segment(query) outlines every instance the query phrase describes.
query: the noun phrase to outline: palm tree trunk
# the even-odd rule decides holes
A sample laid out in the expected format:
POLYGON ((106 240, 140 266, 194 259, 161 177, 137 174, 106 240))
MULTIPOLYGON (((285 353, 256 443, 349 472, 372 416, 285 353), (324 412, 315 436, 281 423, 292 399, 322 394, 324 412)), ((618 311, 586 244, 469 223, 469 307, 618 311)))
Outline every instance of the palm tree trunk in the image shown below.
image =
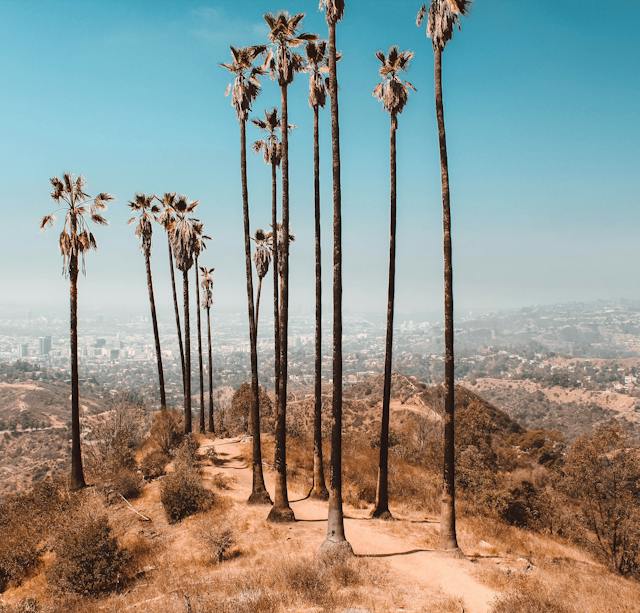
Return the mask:
POLYGON ((390 144, 390 231, 389 254, 388 299, 383 392, 379 464, 376 503, 372 516, 383 519, 393 519, 388 507, 388 462, 390 407, 390 399, 392 376, 393 327, 394 315, 396 236, 396 144, 397 116, 391 115, 390 144))
POLYGON ((295 521, 295 516, 289 504, 287 488, 286 439, 286 423, 288 368, 288 290, 289 268, 289 197, 288 174, 288 111, 287 86, 281 86, 282 144, 282 194, 283 238, 284 242, 280 296, 280 378, 276 411, 275 444, 274 462, 276 471, 274 503, 267 519, 274 522, 295 521))
POLYGON ((315 373, 314 390, 315 394, 314 411, 314 437, 313 460, 313 484, 310 497, 324 500, 328 499, 329 494, 326 487, 323 462, 322 435, 322 290, 321 267, 321 226, 319 160, 319 108, 317 104, 313 107, 314 115, 314 181, 315 243, 315 373))
POLYGON ((256 337, 258 332, 259 326, 260 303, 261 296, 261 292, 263 279, 259 277, 258 285, 256 301, 256 337))
POLYGON ((341 221, 341 196, 338 91, 336 56, 336 25, 332 20, 329 24, 329 57, 332 136, 333 217, 333 377, 331 445, 331 473, 330 478, 327 535, 323 548, 340 548, 350 552, 351 548, 345 538, 342 499, 342 455, 341 451, 342 435, 342 278, 341 221))
POLYGON ((169 233, 167 232, 168 251, 171 277, 172 292, 173 298, 179 348, 183 386, 183 393, 185 386, 185 363, 183 342, 179 310, 176 287, 173 256, 172 249, 169 233))
POLYGON ((188 270, 183 270, 183 297, 184 319, 185 363, 184 407, 185 419, 184 427, 186 435, 192 433, 191 392, 191 361, 190 326, 189 299, 189 291, 188 270))
POLYGON ((160 398, 161 409, 166 411, 166 398, 162 359, 159 333, 157 319, 155 303, 151 268, 150 261, 150 254, 147 250, 144 255, 145 259, 146 273, 149 298, 156 353, 158 373, 159 380, 160 398))
POLYGON ((265 486, 262 467, 259 396, 257 353, 257 342, 253 290, 253 277, 251 257, 249 208, 246 158, 246 120, 240 120, 241 169, 244 233, 245 261, 250 341, 251 383, 252 393, 251 415, 252 425, 252 471, 253 475, 252 492, 248 500, 249 504, 265 504, 272 503, 265 486))
POLYGON ((199 428, 200 433, 205 433, 205 414, 204 391, 204 377, 203 364, 202 345, 201 322, 201 310, 200 297, 199 274, 198 259, 196 256, 195 261, 195 272, 196 294, 197 322, 198 346, 199 369, 200 401, 199 428))
MULTIPOLYGON (((78 363, 77 314, 77 295, 78 261, 77 254, 71 254, 69 271, 70 275, 70 346, 71 368, 71 436, 72 440, 71 447, 71 470, 70 489, 75 490, 80 489, 86 486, 84 476, 81 452, 80 427, 79 388, 78 363)), ((76 224, 75 219, 72 215, 72 237, 76 232, 76 224)))
POLYGON ((272 254, 273 262, 273 279, 274 313, 274 354, 275 398, 277 403, 279 398, 280 380, 281 376, 280 369, 280 333, 279 310, 279 260, 277 206, 277 173, 275 159, 272 163, 272 241, 273 252, 272 254))
POLYGON ((443 215, 444 288, 445 381, 443 488, 441 508, 441 547, 446 550, 458 550, 456 531, 455 492, 455 424, 454 419, 455 403, 454 392, 454 314, 450 199, 446 137, 442 90, 442 50, 438 48, 434 49, 435 97, 440 151, 443 215))
POLYGON ((208 419, 208 431, 211 433, 215 433, 213 398, 213 384, 212 361, 212 353, 211 330, 210 308, 207 308, 208 354, 208 388, 209 396, 208 419))

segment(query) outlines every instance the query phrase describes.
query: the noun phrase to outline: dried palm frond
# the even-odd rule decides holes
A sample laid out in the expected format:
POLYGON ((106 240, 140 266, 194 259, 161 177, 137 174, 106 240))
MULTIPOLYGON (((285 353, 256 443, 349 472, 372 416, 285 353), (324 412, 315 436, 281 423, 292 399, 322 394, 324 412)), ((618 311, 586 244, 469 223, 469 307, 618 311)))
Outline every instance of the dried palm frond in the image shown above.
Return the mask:
POLYGON ((345 6, 344 0, 320 0, 319 5, 320 10, 324 10, 325 12, 327 23, 331 24, 331 23, 335 24, 343 17, 345 6))
POLYGON ((254 262, 259 279, 263 279, 268 273, 271 260, 271 251, 267 234, 261 229, 257 229, 254 238, 256 244, 256 248, 254 254, 254 262))
POLYGON ((396 45, 390 48, 387 56, 381 51, 376 52, 376 56, 382 64, 379 70, 382 81, 377 85, 373 91, 373 96, 377 98, 382 102, 384 107, 394 118, 402 112, 408 100, 409 90, 415 90, 413 84, 408 81, 403 81, 398 75, 399 72, 407 70, 410 62, 414 55, 412 51, 400 51, 396 45))
MULTIPOLYGON (((87 251, 98 248, 94 235, 89 231, 87 216, 93 222, 99 225, 107 225, 107 220, 97 211, 104 211, 107 207, 107 202, 112 201, 114 197, 104 191, 93 198, 85 190, 85 179, 80 176, 74 177, 69 173, 65 173, 62 178, 54 177, 50 179, 52 188, 51 196, 58 206, 64 209, 64 219, 63 228, 59 237, 59 246, 63 261, 63 275, 69 274, 73 259, 81 258, 83 273, 85 269, 85 255, 87 251)), ((54 223, 56 219, 54 214, 44 215, 39 226, 43 230, 54 223)))
POLYGON ((258 153, 262 151, 265 163, 279 165, 281 161, 282 153, 281 145, 278 138, 278 133, 281 127, 281 122, 279 117, 277 107, 269 111, 265 111, 265 115, 264 119, 255 118, 251 121, 258 127, 267 133, 264 139, 253 142, 253 150, 258 153))
POLYGON ((291 16, 284 10, 275 15, 269 13, 263 16, 269 28, 269 39, 273 46, 265 62, 272 78, 277 80, 280 86, 289 85, 293 80, 296 73, 302 71, 304 67, 304 58, 292 50, 305 42, 316 40, 317 36, 313 34, 296 32, 304 16, 304 12, 291 16))
POLYGON ((183 272, 188 271, 193 265, 194 256, 198 245, 198 226, 200 222, 189 215, 193 212, 200 202, 196 201, 191 201, 185 196, 181 195, 176 197, 169 207, 173 216, 173 220, 168 230, 172 248, 177 268, 183 272))
POLYGON ((328 73, 328 62, 327 45, 326 41, 309 41, 305 47, 306 51, 307 59, 305 70, 309 73, 309 103, 312 108, 325 106, 327 93, 327 86, 324 74, 328 73))
POLYGON ((128 205, 131 210, 138 215, 133 217, 128 220, 129 225, 133 223, 137 220, 138 222, 135 229, 135 235, 141 240, 141 248, 145 254, 150 255, 151 251, 152 233, 152 222, 157 216, 160 211, 160 207, 153 202, 157 196, 138 193, 128 205))
POLYGON ((227 87, 225 94, 227 96, 231 94, 231 102, 240 121, 247 121, 253 103, 260 92, 261 86, 258 78, 265 74, 265 66, 253 66, 254 62, 258 57, 266 52, 266 46, 261 45, 241 48, 230 47, 233 59, 232 63, 221 63, 220 65, 235 75, 234 80, 227 87))
POLYGON ((201 285, 204 294, 203 297, 202 308, 209 310, 213 304, 213 273, 215 269, 201 266, 200 268, 201 276, 201 285))
POLYGON ((416 20, 416 24, 419 28, 427 14, 427 25, 426 32, 428 37, 432 39, 433 48, 442 50, 451 39, 456 28, 461 29, 460 17, 467 14, 471 4, 471 0, 432 0, 428 10, 424 4, 419 9, 416 20))

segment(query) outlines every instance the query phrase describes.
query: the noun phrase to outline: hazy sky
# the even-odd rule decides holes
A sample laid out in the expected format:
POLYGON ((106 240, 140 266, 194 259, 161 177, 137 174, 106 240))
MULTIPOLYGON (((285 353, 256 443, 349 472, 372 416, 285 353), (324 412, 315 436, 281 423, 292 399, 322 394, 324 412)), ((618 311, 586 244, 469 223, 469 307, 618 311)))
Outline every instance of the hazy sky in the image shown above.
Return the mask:
MULTIPOLYGON (((239 173, 239 133, 235 114, 223 93, 230 76, 217 65, 228 58, 228 45, 264 42, 266 32, 262 14, 268 10, 306 11, 304 29, 326 37, 326 25, 315 0, 263 1, 0 0, 0 77, 0 155, 3 232, 0 244, 1 305, 65 305, 68 298, 54 229, 40 234, 38 219, 52 208, 48 178, 68 170, 86 175, 89 192, 108 191, 118 197, 108 212, 110 227, 97 229, 99 251, 89 255, 87 279, 81 279, 81 307, 146 307, 143 261, 130 226, 126 204, 135 192, 179 191, 202 201, 198 212, 214 239, 203 260, 216 268, 216 299, 221 308, 246 308, 239 173)), ((640 2, 632 0, 604 3, 600 0, 479 0, 445 52, 444 82, 452 190, 457 308, 493 308, 592 298, 639 298, 640 220, 640 2)), ((370 94, 378 79, 375 52, 396 43, 417 53, 408 76, 417 88, 400 120, 398 140, 398 312, 418 314, 440 308, 442 278, 440 182, 433 100, 431 44, 413 22, 419 1, 350 0, 338 32, 343 178, 345 310, 385 313, 388 228, 388 117, 370 94)), ((307 75, 300 75, 290 89, 290 121, 298 126, 291 138, 291 222, 297 238, 290 257, 292 311, 313 313, 313 211, 311 111, 307 102, 307 75)), ((326 304, 330 301, 331 206, 329 118, 327 109, 321 115, 321 138, 326 304)), ((250 154, 249 168, 252 228, 270 223, 270 173, 260 157, 250 154)), ((164 238, 157 232, 153 263, 160 303, 169 306, 168 271, 164 238)), ((265 77, 263 94, 255 104, 256 115, 277 101, 276 85, 265 77)))

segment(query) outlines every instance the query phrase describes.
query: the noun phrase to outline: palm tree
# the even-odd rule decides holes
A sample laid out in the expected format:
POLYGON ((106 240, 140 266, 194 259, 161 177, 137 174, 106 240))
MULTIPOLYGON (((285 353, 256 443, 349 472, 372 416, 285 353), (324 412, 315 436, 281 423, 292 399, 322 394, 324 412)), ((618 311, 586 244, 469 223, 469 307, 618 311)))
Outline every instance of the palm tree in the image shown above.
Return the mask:
POLYGON ((266 46, 254 46, 238 49, 231 47, 232 63, 220 64, 234 75, 234 79, 227 89, 227 94, 231 94, 232 101, 240 126, 240 160, 243 208, 245 264, 250 341, 252 403, 251 410, 253 428, 252 435, 252 463, 253 477, 252 492, 248 500, 249 504, 270 504, 271 500, 265 486, 262 467, 258 373, 257 356, 257 341, 254 306, 253 281, 251 258, 249 204, 246 159, 246 124, 252 105, 260 91, 259 77, 265 73, 264 67, 253 65, 255 59, 266 51, 266 46))
MULTIPOLYGON (((456 531, 455 496, 455 439, 454 416, 455 407, 454 388, 454 317, 450 200, 447 149, 442 90, 442 53, 447 43, 452 37, 456 26, 460 25, 461 16, 466 15, 470 6, 470 0, 432 0, 428 13, 427 26, 427 36, 432 40, 434 55, 435 100, 440 152, 443 217, 444 286, 445 383, 443 489, 441 511, 441 547, 446 550, 458 551, 456 531)), ((419 10, 416 23, 420 27, 427 10, 425 4, 419 10)))
POLYGON ((254 254, 254 262, 259 281, 258 282, 256 305, 256 332, 257 332, 259 320, 261 291, 263 280, 268 273, 271 260, 271 251, 268 237, 262 229, 257 229, 255 235, 254 240, 256 244, 256 248, 254 254))
POLYGON ((351 547, 345 538, 342 502, 342 385, 342 250, 340 154, 336 35, 336 24, 344 16, 345 0, 321 0, 320 5, 324 9, 329 32, 329 86, 332 132, 333 226, 333 381, 331 449, 331 466, 327 536, 323 548, 339 548, 351 552, 351 547))
POLYGON ((395 285, 396 227, 396 133, 398 125, 398 116, 403 110, 407 102, 410 89, 415 89, 410 82, 402 81, 398 75, 402 71, 406 70, 414 54, 408 51, 401 52, 396 46, 390 48, 387 57, 380 51, 376 54, 382 65, 379 70, 382 80, 374 90, 373 95, 382 101, 384 108, 390 115, 391 124, 390 129, 390 230, 387 322, 386 336, 383 392, 379 463, 376 503, 372 516, 383 519, 392 519, 388 504, 388 462, 390 402, 392 366, 393 332, 395 285))
POLYGON ((183 273, 183 298, 184 320, 185 362, 184 408, 185 418, 184 429, 186 434, 192 433, 191 390, 191 354, 189 300, 189 271, 194 263, 194 255, 198 238, 197 229, 199 222, 190 216, 198 205, 199 201, 189 201, 186 196, 178 196, 172 206, 175 219, 171 227, 171 242, 177 268, 183 273))
POLYGON ((202 276, 201 286, 204 292, 204 299, 202 304, 202 308, 206 309, 207 315, 208 358, 208 390, 209 394, 208 421, 208 432, 215 433, 213 401, 213 385, 212 362, 211 322, 210 311, 213 304, 213 276, 214 268, 201 267, 200 269, 202 276))
MULTIPOLYGON (((77 329, 77 286, 80 257, 84 273, 86 252, 97 247, 94 235, 90 232, 87 217, 93 222, 99 225, 106 225, 107 221, 101 213, 113 197, 107 193, 100 193, 95 198, 84 192, 85 182, 81 176, 75 177, 66 172, 61 179, 54 176, 50 181, 53 187, 51 196, 64 213, 64 224, 59 239, 59 245, 63 261, 63 274, 69 277, 70 283, 70 347, 71 369, 71 470, 70 487, 75 490, 82 488, 86 485, 84 477, 81 452, 77 329)), ((55 223, 55 214, 50 214, 43 217, 40 224, 41 230, 55 223)))
POLYGON ((286 413, 288 370, 288 313, 289 293, 288 288, 289 266, 289 207, 288 110, 288 87, 293 81, 295 73, 303 69, 303 57, 291 49, 301 45, 305 41, 314 39, 315 35, 296 32, 305 14, 301 13, 291 16, 286 12, 280 12, 276 15, 269 13, 263 16, 269 28, 269 39, 274 49, 269 51, 268 64, 272 78, 276 79, 280 87, 281 97, 282 179, 282 220, 284 231, 284 241, 280 265, 282 272, 280 291, 280 365, 281 375, 276 412, 275 457, 276 480, 274 504, 268 516, 269 521, 283 522, 296 520, 294 514, 289 505, 287 489, 286 462, 286 413))
POLYGON ((196 293, 197 322, 198 344, 199 373, 200 395, 199 432, 205 434, 205 417, 204 394, 204 378, 202 348, 201 319, 200 285, 199 278, 199 268, 198 259, 200 254, 206 247, 206 241, 211 238, 203 233, 203 224, 199 222, 195 225, 196 239, 194 247, 194 265, 196 293))
POLYGON ((311 41, 306 44, 306 69, 309 75, 309 102, 314 114, 314 144, 313 148, 314 166, 314 204, 315 226, 315 368, 314 395, 314 437, 313 460, 313 483, 311 491, 311 497, 324 500, 328 499, 329 493, 326 487, 323 463, 322 434, 322 291, 321 268, 321 242, 319 144, 319 108, 325 106, 327 93, 324 73, 328 73, 327 43, 311 41))
MULTIPOLYGON (((263 152, 264 161, 271 166, 272 190, 272 228, 276 228, 278 224, 277 215, 277 167, 281 164, 282 148, 277 135, 280 125, 277 108, 265 113, 265 119, 252 119, 255 125, 266 132, 265 139, 254 141, 253 148, 255 152, 263 152)), ((276 234, 272 233, 272 242, 274 242, 272 251, 273 263, 273 290, 274 312, 274 384, 276 401, 279 396, 280 374, 280 338, 279 315, 279 296, 278 281, 279 257, 276 234)))
POLYGON ((176 200, 176 193, 165 193, 161 199, 157 198, 161 205, 161 211, 157 219, 159 223, 163 226, 167 235, 167 242, 172 291, 179 349, 183 386, 183 394, 184 392, 186 383, 185 374, 185 362, 183 341, 175 279, 174 263, 173 252, 171 244, 171 229, 175 220, 175 216, 173 206, 176 200))
POLYGON ((129 208, 138 215, 129 219, 129 224, 136 221, 135 234, 140 239, 142 251, 144 255, 146 270, 147 285, 150 305, 158 371, 161 409, 167 409, 162 358, 156 311, 152 275, 150 260, 152 243, 152 222, 154 218, 160 211, 160 207, 153 203, 155 195, 136 194, 133 201, 129 202, 129 208))

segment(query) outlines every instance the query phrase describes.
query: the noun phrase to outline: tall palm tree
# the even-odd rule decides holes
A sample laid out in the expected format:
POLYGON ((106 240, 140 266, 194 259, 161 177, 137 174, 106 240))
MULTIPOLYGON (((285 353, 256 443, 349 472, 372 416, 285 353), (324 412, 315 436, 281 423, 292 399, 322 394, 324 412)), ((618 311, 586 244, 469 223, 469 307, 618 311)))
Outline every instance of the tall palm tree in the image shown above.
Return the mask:
POLYGON ((208 430, 211 434, 215 432, 213 401, 213 386, 212 355, 211 328, 211 324, 210 311, 213 304, 213 276, 214 268, 201 267, 200 269, 202 276, 201 286, 204 293, 204 298, 201 306, 206 310, 207 314, 208 361, 208 430))
MULTIPOLYGON (((89 230, 88 218, 97 225, 106 225, 107 221, 101 214, 113 197, 107 193, 101 193, 94 197, 85 192, 85 182, 82 176, 74 177, 69 173, 65 173, 62 179, 55 177, 50 180, 53 187, 51 196, 64 213, 64 224, 59 239, 59 245, 63 261, 63 274, 70 279, 70 349, 71 371, 71 471, 70 486, 73 490, 82 488, 86 485, 84 477, 81 451, 80 430, 79 381, 78 371, 77 306, 78 295, 77 286, 80 261, 84 273, 85 255, 90 249, 96 249, 97 245, 93 234, 89 230)), ((54 223, 56 218, 53 213, 42 217, 40 228, 44 229, 54 223)))
POLYGON ((329 84, 332 136, 333 219, 333 379, 331 453, 331 471, 329 489, 329 502, 327 536, 323 548, 340 548, 350 552, 352 550, 345 537, 342 501, 342 392, 342 254, 341 181, 338 92, 336 37, 336 25, 343 17, 345 6, 344 0, 321 0, 320 5, 324 9, 329 32, 329 84))
POLYGON ((259 321, 261 292, 263 280, 268 273, 271 260, 271 251, 267 234, 261 229, 256 230, 254 239, 256 246, 254 253, 254 262, 258 278, 258 285, 256 303, 256 330, 257 332, 259 321))
POLYGON ((199 222, 190 215, 198 205, 199 201, 189 201, 186 196, 178 196, 172 206, 175 218, 171 228, 171 242, 177 268, 183 273, 183 294, 185 358, 184 415, 185 413, 184 428, 186 434, 192 433, 191 388, 191 346, 189 302, 189 271, 194 264, 194 256, 197 240, 197 227, 199 222))
MULTIPOLYGON (((432 0, 428 11, 427 26, 427 35, 432 41, 434 56, 435 103, 438 128, 441 170, 443 217, 444 287, 445 383, 443 489, 441 511, 441 545, 442 549, 458 551, 456 531, 455 495, 455 442, 454 413, 455 409, 454 352, 454 315, 451 228, 450 196, 447 149, 442 90, 442 53, 448 41, 452 38, 455 28, 460 26, 460 17, 467 14, 471 0, 432 0)), ((418 12, 416 23, 420 27, 427 11, 424 4, 418 12)))
POLYGON ((306 69, 309 75, 309 103, 313 110, 314 118, 313 132, 314 186, 315 246, 315 362, 314 399, 314 436, 313 459, 313 482, 310 497, 324 500, 328 499, 329 493, 326 487, 323 463, 322 434, 322 311, 321 244, 319 134, 319 108, 324 108, 327 94, 325 75, 328 71, 327 43, 323 41, 317 42, 311 41, 306 44, 306 69))
POLYGON ((199 371, 200 399, 199 426, 200 433, 205 433, 205 415, 204 392, 204 378, 202 348, 201 319, 200 285, 199 278, 199 267, 198 258, 201 253, 206 247, 206 241, 211 238, 203 233, 203 224, 199 222, 195 225, 196 239, 194 246, 194 265, 196 293, 197 323, 199 371))
POLYGON ((167 409, 162 358, 156 311, 152 275, 151 267, 152 225, 154 218, 160 211, 160 207, 154 203, 155 195, 136 194, 134 198, 129 204, 129 208, 138 215, 129 219, 129 224, 136 221, 135 234, 140 239, 141 247, 145 261, 147 283, 155 345, 159 382, 161 410, 167 409))
POLYGON ((266 46, 253 46, 239 49, 231 47, 232 63, 220 64, 234 75, 234 80, 227 88, 227 94, 231 94, 232 101, 240 126, 240 159, 243 209, 245 264, 250 341, 252 403, 251 410, 253 428, 252 435, 252 465, 253 477, 252 492, 248 500, 249 504, 270 504, 271 500, 265 486, 262 465, 258 374, 257 351, 257 338, 255 318, 251 256, 249 204, 246 159, 246 124, 252 105, 260 91, 259 77, 265 73, 264 66, 254 66, 255 60, 266 51, 266 46))
MULTIPOLYGON (((265 138, 255 141, 253 145, 254 152, 263 152, 264 161, 271 166, 272 190, 272 228, 276 228, 278 224, 277 201, 277 167, 281 164, 282 146, 278 138, 278 132, 280 128, 280 121, 276 107, 270 111, 266 111, 264 119, 252 119, 253 123, 266 133, 265 138)), ((276 401, 279 396, 280 374, 280 338, 279 315, 279 294, 278 281, 279 257, 276 233, 271 233, 273 245, 272 253, 273 261, 273 291, 274 313, 274 384, 276 401)))
POLYGON ((288 371, 288 316, 289 290, 288 286, 289 270, 289 174, 288 139, 289 128, 288 115, 288 87, 292 83, 296 73, 303 69, 304 61, 301 55, 291 50, 309 40, 316 39, 315 35, 298 32, 298 28, 304 16, 303 12, 292 16, 283 11, 275 15, 269 13, 263 16, 269 28, 269 40, 274 48, 269 52, 268 63, 271 75, 280 85, 281 101, 282 176, 282 212, 283 236, 282 261, 278 263, 282 271, 280 290, 280 349, 281 353, 280 364, 281 375, 276 414, 275 453, 274 461, 276 472, 276 478, 274 504, 268 516, 268 520, 279 522, 294 521, 295 517, 288 500, 286 467, 286 414, 288 371))
POLYGON ((177 198, 176 193, 165 193, 161 198, 157 198, 161 206, 161 211, 157 219, 165 230, 167 237, 167 242, 172 292, 179 350, 183 385, 183 394, 186 385, 185 374, 185 362, 181 323, 178 302, 175 279, 174 262, 173 252, 171 242, 171 229, 175 220, 175 216, 173 206, 177 198))
POLYGON ((396 135, 398 124, 398 116, 403 110, 407 102, 410 89, 415 89, 411 83, 400 78, 398 74, 407 69, 410 61, 414 56, 413 52, 406 51, 402 52, 395 46, 390 49, 387 57, 380 51, 376 54, 382 65, 379 70, 381 81, 374 90, 373 95, 381 101, 391 120, 390 131, 390 232, 389 255, 388 298, 383 392, 379 463, 376 503, 372 516, 383 519, 392 519, 388 504, 388 459, 390 403, 392 367, 393 332, 395 285, 396 229, 396 135))

